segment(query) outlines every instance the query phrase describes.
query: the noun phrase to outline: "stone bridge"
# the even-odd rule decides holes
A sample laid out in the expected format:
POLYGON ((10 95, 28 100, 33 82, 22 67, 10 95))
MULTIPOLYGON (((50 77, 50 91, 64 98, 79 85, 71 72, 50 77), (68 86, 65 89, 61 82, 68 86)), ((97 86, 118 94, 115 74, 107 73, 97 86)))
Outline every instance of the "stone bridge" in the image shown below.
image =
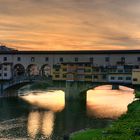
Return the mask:
POLYGON ((24 76, 20 77, 17 77, 11 80, 0 84, 0 91, 2 95, 4 91, 13 87, 15 87, 19 85, 23 86, 24 85, 28 84, 28 83, 43 82, 50 84, 52 84, 52 80, 49 78, 47 79, 46 77, 36 76, 31 77, 30 75, 30 77, 24 76))
MULTIPOLYGON (((87 86, 83 89, 81 89, 81 92, 88 91, 86 90, 94 89, 101 86, 111 85, 112 86, 112 90, 119 90, 120 87, 118 86, 122 86, 135 89, 136 88, 138 88, 134 85, 125 83, 117 83, 113 82, 115 83, 106 82, 102 83, 103 82, 96 82, 92 83, 87 86)), ((103 90, 104 90, 104 88, 100 88, 103 90)), ((97 88, 97 90, 98 90, 98 89, 97 88)))
MULTIPOLYGON (((119 86, 124 86, 130 88, 135 88, 134 86, 130 84, 118 83, 96 83, 80 82, 66 82, 65 87, 63 87, 59 86, 54 88, 54 87, 49 88, 52 89, 56 89, 63 90, 66 94, 66 99, 77 99, 81 98, 82 100, 83 96, 85 99, 86 92, 91 89, 93 89, 100 86, 110 85, 112 86, 112 90, 118 90, 119 88, 119 86)), ((104 90, 103 87, 102 89, 104 90)))
POLYGON ((93 89, 99 86, 106 85, 112 85, 112 89, 119 89, 119 85, 121 86, 125 86, 130 88, 134 88, 133 85, 120 83, 96 83, 80 82, 63 82, 66 84, 61 84, 60 85, 61 81, 56 84, 50 79, 49 78, 47 79, 43 77, 38 76, 30 77, 25 77, 27 76, 23 77, 16 78, 4 84, 1 84, 0 88, 1 90, 1 94, 2 96, 3 91, 12 87, 17 87, 15 86, 20 85, 22 86, 29 83, 42 82, 47 83, 52 86, 48 87, 48 90, 63 90, 66 94, 66 99, 75 99, 80 98, 80 95, 82 98, 83 94, 85 96, 86 91, 90 90, 88 89, 93 89))

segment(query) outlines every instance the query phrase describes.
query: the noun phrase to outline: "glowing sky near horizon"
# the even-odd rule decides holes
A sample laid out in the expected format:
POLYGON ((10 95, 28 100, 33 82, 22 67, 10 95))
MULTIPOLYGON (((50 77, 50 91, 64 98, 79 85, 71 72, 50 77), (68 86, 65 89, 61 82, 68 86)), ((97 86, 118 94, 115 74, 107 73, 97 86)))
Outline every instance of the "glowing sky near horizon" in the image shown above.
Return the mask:
POLYGON ((87 50, 120 49, 140 49, 140 0, 0 0, 0 42, 4 43, 8 46, 21 50, 87 50))

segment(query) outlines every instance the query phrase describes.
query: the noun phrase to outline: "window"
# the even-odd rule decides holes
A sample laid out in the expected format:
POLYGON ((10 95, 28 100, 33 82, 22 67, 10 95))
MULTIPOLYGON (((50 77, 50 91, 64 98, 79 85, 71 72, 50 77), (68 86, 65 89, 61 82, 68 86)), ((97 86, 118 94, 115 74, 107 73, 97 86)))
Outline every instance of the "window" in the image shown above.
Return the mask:
POLYGON ((74 66, 74 64, 69 64, 70 66, 74 66))
POLYGON ((34 62, 35 60, 35 58, 33 57, 31 57, 31 62, 34 62))
POLYGON ((21 57, 17 57, 17 61, 21 61, 21 57))
POLYGON ((45 61, 48 62, 49 60, 48 56, 47 58, 46 56, 45 61))
POLYGON ((134 68, 136 69, 139 69, 139 66, 137 65, 136 64, 134 68))
POLYGON ((78 62, 78 57, 75 57, 75 62, 78 62))
POLYGON ((121 61, 124 62, 125 62, 125 57, 121 57, 121 61))
POLYGON ((4 71, 7 71, 7 67, 6 68, 5 66, 4 71))
POLYGON ((111 61, 110 60, 110 57, 106 57, 105 60, 107 62, 111 61))
POLYGON ((111 78, 111 80, 115 80, 115 77, 111 76, 110 80, 111 78))
POLYGON ((138 79, 136 78, 134 78, 133 81, 138 81, 138 79))
POLYGON ((2 76, 1 72, 0 74, 0 78, 2 76))
POLYGON ((101 68, 101 72, 107 72, 107 69, 103 68, 101 68))
POLYGON ((58 60, 61 62, 63 62, 63 57, 62 57, 58 60))
POLYGON ((56 69, 60 69, 60 65, 53 65, 53 68, 56 69))
POLYGON ((84 66, 84 64, 78 64, 78 66, 84 66))
POLYGON ((72 74, 67 74, 67 78, 69 79, 73 79, 74 77, 74 75, 72 74))
POLYGON ((118 71, 119 73, 123 73, 123 70, 119 69, 118 71))
POLYGON ((94 79, 98 79, 98 76, 96 75, 94 75, 94 79))
POLYGON ((93 68, 94 73, 95 72, 99 72, 100 71, 99 68, 93 68))
POLYGON ((131 77, 126 77, 126 80, 131 80, 131 77))
POLYGON ((4 57, 3 60, 6 61, 7 61, 7 57, 4 57))
POLYGON ((116 72, 116 69, 109 69, 109 72, 114 73, 116 72))
POLYGON ((67 66, 67 64, 65 63, 63 63, 63 66, 67 66))
POLYGON ((67 68, 64 68, 63 71, 67 71, 67 68))
POLYGON ((90 62, 93 62, 95 60, 93 59, 95 58, 91 57, 89 58, 90 62))
POLYGON ((125 69, 126 74, 127 73, 131 73, 132 71, 132 69, 125 69))
POLYGON ((123 77, 118 77, 118 80, 123 80, 123 77))
POLYGON ((4 73, 4 77, 7 77, 7 73, 4 73))
POLYGON ((93 77, 90 75, 86 75, 85 78, 90 79, 93 77))
POLYGON ((77 75, 78 80, 84 80, 85 76, 83 75, 77 75))
POLYGON ((57 78, 61 77, 59 75, 55 75, 56 79, 57 78))
POLYGON ((102 78, 103 79, 105 80, 106 79, 106 75, 103 75, 102 78))
POLYGON ((90 67, 91 65, 91 63, 86 63, 85 65, 86 67, 90 67))
POLYGON ((66 74, 63 74, 63 78, 66 78, 66 74))
POLYGON ((77 69, 77 73, 84 73, 84 69, 77 69))
POLYGON ((90 73, 91 71, 91 69, 85 69, 85 72, 90 73))
POLYGON ((56 67, 55 71, 59 71, 61 69, 57 68, 56 67))
POLYGON ((140 63, 140 57, 137 57, 137 61, 139 61, 140 63))

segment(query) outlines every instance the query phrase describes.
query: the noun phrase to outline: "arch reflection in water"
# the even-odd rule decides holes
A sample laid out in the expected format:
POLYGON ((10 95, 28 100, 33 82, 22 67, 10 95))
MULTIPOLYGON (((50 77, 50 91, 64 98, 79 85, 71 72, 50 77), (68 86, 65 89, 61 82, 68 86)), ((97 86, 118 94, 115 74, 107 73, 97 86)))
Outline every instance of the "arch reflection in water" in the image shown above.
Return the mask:
POLYGON ((42 111, 38 110, 30 112, 29 117, 28 115, 28 120, 27 129, 29 136, 30 137, 34 139, 40 137, 39 135, 40 135, 46 138, 51 139, 51 136, 53 132, 54 123, 55 119, 55 113, 53 112, 58 112, 63 110, 65 106, 65 94, 63 91, 59 90, 55 90, 51 91, 45 91, 47 92, 39 91, 35 91, 30 93, 26 93, 28 94, 24 96, 21 96, 22 99, 26 101, 32 105, 36 106, 36 107, 49 110, 50 111, 42 111))
POLYGON ((40 108, 51 110, 55 112, 62 111, 64 109, 65 105, 65 93, 63 91, 59 90, 54 90, 50 91, 45 91, 47 92, 41 91, 36 91, 29 93, 28 94, 24 96, 21 96, 19 97, 26 101, 32 105, 33 105, 40 108))
POLYGON ((55 120, 54 113, 51 111, 47 111, 41 112, 37 111, 34 111, 30 112, 30 113, 28 117, 28 120, 27 129, 29 136, 30 137, 34 139, 36 138, 38 134, 42 134, 43 136, 43 137, 47 138, 51 138, 51 136, 53 132, 54 120, 55 120))
POLYGON ((110 90, 108 85, 106 90, 104 85, 104 88, 102 85, 101 89, 99 88, 94 89, 96 90, 91 90, 87 91, 87 104, 86 102, 87 110, 87 114, 90 116, 94 116, 98 118, 110 118, 114 119, 118 117, 127 111, 127 108, 128 104, 132 102, 134 98, 134 93, 133 95, 134 90, 133 89, 125 88, 122 85, 120 90, 110 90))
POLYGON ((41 124, 40 125, 41 119, 41 114, 37 111, 34 111, 30 112, 30 113, 28 117, 27 131, 29 135, 31 138, 35 138, 36 136, 36 134, 38 134, 40 130, 40 126, 41 124))
POLYGON ((44 112, 44 114, 42 120, 42 124, 41 131, 43 135, 47 138, 49 138, 51 135, 53 131, 55 117, 53 112, 51 111, 47 112, 44 112))

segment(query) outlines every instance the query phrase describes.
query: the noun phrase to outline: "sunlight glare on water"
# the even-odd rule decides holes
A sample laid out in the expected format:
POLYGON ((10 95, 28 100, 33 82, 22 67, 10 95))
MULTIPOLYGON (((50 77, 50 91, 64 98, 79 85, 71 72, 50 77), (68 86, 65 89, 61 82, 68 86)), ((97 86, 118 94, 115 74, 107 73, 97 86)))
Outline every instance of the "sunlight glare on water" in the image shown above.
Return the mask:
POLYGON ((125 113, 127 111, 127 107, 134 99, 134 90, 126 87, 120 86, 120 90, 111 90, 111 86, 109 85, 105 86, 103 86, 96 88, 92 90, 88 90, 87 93, 87 99, 86 103, 87 109, 87 114, 90 116, 94 116, 98 118, 110 118, 114 119, 125 113))
POLYGON ((37 107, 45 109, 51 110, 55 112, 62 111, 64 109, 65 105, 65 93, 63 91, 59 90, 54 90, 50 91, 43 92, 37 92, 33 93, 31 92, 30 94, 23 96, 21 96, 19 97, 31 104, 37 107))
POLYGON ((20 98, 21 98, 29 103, 34 106, 39 107, 37 108, 48 109, 45 111, 34 110, 29 113, 27 127, 27 131, 30 138, 35 139, 39 133, 41 135, 45 138, 50 139, 53 133, 54 127, 55 116, 55 112, 59 112, 63 110, 65 106, 65 94, 63 91, 59 90, 54 90, 50 91, 45 91, 47 92, 39 91, 32 92, 24 96, 20 96, 20 98))

